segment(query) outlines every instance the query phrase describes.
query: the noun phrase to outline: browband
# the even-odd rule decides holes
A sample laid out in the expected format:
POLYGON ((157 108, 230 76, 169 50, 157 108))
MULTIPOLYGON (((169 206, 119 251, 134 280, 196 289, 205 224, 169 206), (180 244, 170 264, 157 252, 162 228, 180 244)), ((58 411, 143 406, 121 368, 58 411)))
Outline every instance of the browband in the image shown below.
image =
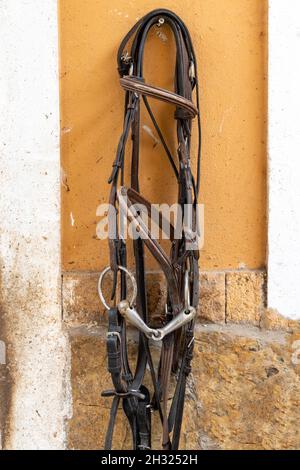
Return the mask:
POLYGON ((120 79, 120 83, 124 90, 131 91, 136 93, 140 95, 147 96, 163 101, 176 105, 180 108, 182 108, 187 111, 186 118, 192 119, 198 115, 198 110, 193 102, 177 94, 170 91, 165 90, 161 88, 153 86, 143 83, 141 79, 131 76, 127 76, 120 79))

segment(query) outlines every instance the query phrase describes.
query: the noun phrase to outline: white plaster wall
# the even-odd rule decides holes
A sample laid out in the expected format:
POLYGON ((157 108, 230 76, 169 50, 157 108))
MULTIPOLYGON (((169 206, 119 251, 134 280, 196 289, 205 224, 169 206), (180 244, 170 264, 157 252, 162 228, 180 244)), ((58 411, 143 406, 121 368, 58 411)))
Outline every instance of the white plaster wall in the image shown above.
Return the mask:
POLYGON ((282 315, 295 319, 300 319, 300 115, 300 0, 290 0, 286 3, 282 0, 269 0, 269 7, 269 220, 268 243, 268 301, 269 307, 277 309, 282 315))
POLYGON ((64 417, 69 413, 67 396, 69 391, 64 378, 68 376, 69 360, 68 343, 62 329, 61 312, 60 243, 60 163, 59 140, 59 105, 57 0, 0 0, 1 49, 0 60, 0 160, 1 174, 0 208, 1 218, 0 225, 1 307, 4 327, 0 337, 5 335, 9 368, 12 384, 7 412, 5 447, 17 449, 62 449, 65 444, 64 417))

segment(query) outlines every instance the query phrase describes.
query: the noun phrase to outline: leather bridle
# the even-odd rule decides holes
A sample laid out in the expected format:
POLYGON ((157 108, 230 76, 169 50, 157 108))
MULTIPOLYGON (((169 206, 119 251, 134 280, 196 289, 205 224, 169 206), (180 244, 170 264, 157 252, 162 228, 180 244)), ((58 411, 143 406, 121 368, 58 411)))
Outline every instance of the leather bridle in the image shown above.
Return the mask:
MULTIPOLYGON (((180 18, 169 10, 159 9, 151 12, 138 21, 124 38, 118 52, 118 67, 121 85, 125 91, 124 129, 120 139, 110 179, 111 188, 109 200, 109 224, 115 226, 109 239, 110 265, 101 275, 99 282, 99 295, 108 311, 107 353, 109 370, 114 388, 103 392, 102 396, 109 396, 113 398, 105 444, 105 449, 111 449, 117 411, 121 402, 131 428, 134 449, 151 449, 151 412, 155 410, 159 413, 162 425, 162 446, 164 450, 178 449, 183 415, 186 381, 191 370, 194 342, 194 326, 199 294, 198 249, 191 249, 190 233, 198 233, 197 214, 197 202, 200 179, 200 158, 201 136, 198 81, 196 59, 189 32, 180 18), (140 136, 140 113, 142 102, 147 110, 177 179, 178 185, 178 203, 183 209, 187 204, 193 209, 190 230, 182 229, 179 237, 175 237, 175 226, 170 229, 171 252, 169 257, 150 233, 138 208, 141 204, 145 209, 146 216, 151 218, 151 204, 141 195, 139 185, 140 136), (176 47, 175 88, 174 92, 146 84, 143 76, 143 61, 145 45, 150 28, 167 23, 174 36, 176 47), (147 303, 144 255, 144 244, 160 265, 167 284, 167 302, 160 329, 151 328, 147 303), (175 106, 178 147, 176 160, 172 154, 161 132, 148 101, 149 97, 167 102, 175 106), (127 270, 126 242, 121 234, 116 214, 122 210, 140 235, 133 243, 135 263, 135 276, 127 270), (140 332, 135 372, 129 365, 126 337, 128 322, 140 332), (197 159, 197 175, 195 180, 190 165, 191 134, 193 118, 197 119, 199 141, 197 159), (130 187, 124 187, 125 172, 124 167, 125 149, 130 133, 132 138, 131 175, 130 187), (103 295, 103 281, 109 271, 113 272, 113 290, 111 298, 113 306, 108 305, 103 295), (159 366, 156 371, 151 352, 151 343, 160 341, 161 346, 159 366), (153 387, 153 397, 143 383, 147 366, 150 371, 153 387), (170 374, 175 374, 177 381, 173 398, 169 407, 170 374), (129 292, 128 275, 134 288, 129 292), (194 88, 196 105, 191 100, 194 88), (131 47, 130 52, 125 51, 130 41, 131 47), (119 298, 117 302, 117 290, 119 283, 119 298)), ((157 215, 162 227, 162 214, 157 215)))

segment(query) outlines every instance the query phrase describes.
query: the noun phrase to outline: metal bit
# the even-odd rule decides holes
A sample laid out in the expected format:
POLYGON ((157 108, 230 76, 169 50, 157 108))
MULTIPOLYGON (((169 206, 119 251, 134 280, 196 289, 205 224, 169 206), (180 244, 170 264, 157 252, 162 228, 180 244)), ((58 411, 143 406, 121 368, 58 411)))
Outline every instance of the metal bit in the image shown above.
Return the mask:
POLYGON ((183 310, 167 324, 163 328, 157 329, 153 329, 147 326, 146 324, 135 309, 130 307, 128 300, 122 300, 118 305, 118 309, 120 313, 128 322, 146 335, 146 337, 155 341, 160 341, 167 335, 187 324, 191 322, 195 318, 196 314, 196 308, 189 306, 189 308, 183 310))
POLYGON ((155 337, 156 333, 156 330, 149 328, 143 320, 135 309, 130 307, 129 302, 126 300, 122 300, 118 305, 118 309, 121 315, 131 324, 141 331, 149 338, 155 337))
POLYGON ((162 328, 155 330, 155 335, 150 338, 154 340, 155 341, 160 341, 167 335, 189 323, 195 318, 196 314, 196 310, 195 308, 190 306, 188 310, 185 309, 181 311, 181 312, 162 328))

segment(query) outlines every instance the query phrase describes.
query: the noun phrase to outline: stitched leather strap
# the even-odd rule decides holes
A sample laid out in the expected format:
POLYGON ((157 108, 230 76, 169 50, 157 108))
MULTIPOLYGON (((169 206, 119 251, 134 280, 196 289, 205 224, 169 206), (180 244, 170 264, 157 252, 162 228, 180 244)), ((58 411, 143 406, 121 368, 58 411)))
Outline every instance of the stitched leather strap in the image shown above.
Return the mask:
POLYGON ((179 111, 177 111, 178 118, 185 119, 193 119, 198 113, 197 107, 193 103, 193 102, 175 93, 153 86, 144 83, 138 78, 130 76, 125 76, 127 77, 120 78, 120 83, 124 90, 132 91, 140 95, 147 96, 163 101, 176 105, 181 109, 187 112, 181 115, 179 118, 179 111))

